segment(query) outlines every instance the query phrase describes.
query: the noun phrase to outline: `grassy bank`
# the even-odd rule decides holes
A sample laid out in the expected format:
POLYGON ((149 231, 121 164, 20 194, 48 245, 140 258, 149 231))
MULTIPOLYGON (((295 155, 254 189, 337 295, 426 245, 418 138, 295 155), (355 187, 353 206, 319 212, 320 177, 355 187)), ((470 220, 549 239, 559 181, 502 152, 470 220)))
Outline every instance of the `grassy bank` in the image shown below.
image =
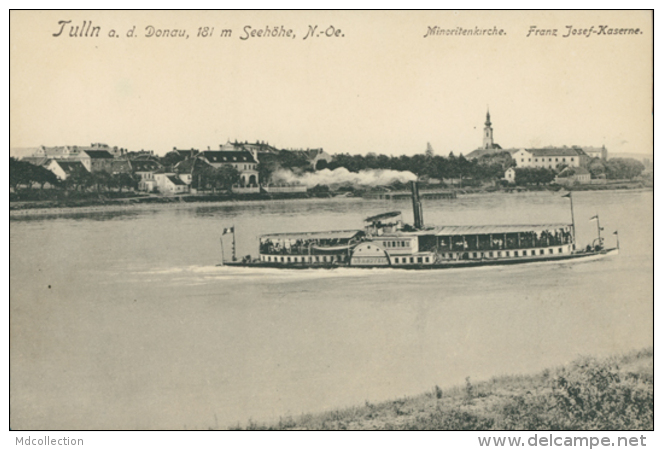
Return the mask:
POLYGON ((283 418, 272 424, 249 423, 243 426, 238 425, 233 429, 254 430, 469 430, 653 430, 653 351, 652 348, 604 359, 582 358, 567 366, 546 370, 536 375, 524 376, 503 376, 475 384, 468 379, 465 385, 446 390, 436 387, 431 391, 420 395, 377 404, 372 404, 322 413, 283 418))

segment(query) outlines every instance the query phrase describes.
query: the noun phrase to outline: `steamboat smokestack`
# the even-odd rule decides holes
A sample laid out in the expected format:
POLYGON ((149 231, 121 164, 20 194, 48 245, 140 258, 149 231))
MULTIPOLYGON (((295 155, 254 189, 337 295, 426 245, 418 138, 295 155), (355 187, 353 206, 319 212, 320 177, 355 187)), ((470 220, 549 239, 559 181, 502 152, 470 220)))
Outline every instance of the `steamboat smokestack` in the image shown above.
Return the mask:
POLYGON ((414 218, 414 227, 417 229, 423 229, 424 225, 423 220, 423 211, 422 206, 419 195, 419 191, 417 181, 411 181, 412 199, 414 218))

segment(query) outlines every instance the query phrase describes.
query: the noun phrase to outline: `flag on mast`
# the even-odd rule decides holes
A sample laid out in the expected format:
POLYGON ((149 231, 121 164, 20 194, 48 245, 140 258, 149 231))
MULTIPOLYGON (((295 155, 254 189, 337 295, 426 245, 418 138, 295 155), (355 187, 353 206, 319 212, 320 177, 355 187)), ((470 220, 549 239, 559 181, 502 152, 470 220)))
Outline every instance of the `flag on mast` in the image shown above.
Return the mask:
POLYGON ((594 220, 598 220, 598 215, 596 215, 594 216, 589 219, 590 221, 594 220))
POLYGON ((234 227, 229 227, 231 228, 224 228, 222 234, 223 235, 227 234, 228 233, 234 233, 234 227))
POLYGON ((562 198, 570 198, 571 196, 571 192, 567 193, 567 194, 562 196, 562 198))
POLYGON ((616 235, 618 234, 618 231, 614 231, 613 234, 616 235))

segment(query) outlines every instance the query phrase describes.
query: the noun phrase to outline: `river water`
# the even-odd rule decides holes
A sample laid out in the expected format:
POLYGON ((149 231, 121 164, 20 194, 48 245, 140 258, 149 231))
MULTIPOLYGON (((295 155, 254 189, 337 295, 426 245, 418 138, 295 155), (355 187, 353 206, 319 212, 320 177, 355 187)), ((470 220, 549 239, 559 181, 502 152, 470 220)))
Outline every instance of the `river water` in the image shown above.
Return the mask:
MULTIPOLYGON (((260 233, 360 228, 363 217, 400 208, 407 222, 413 219, 408 201, 341 199, 246 203, 11 219, 10 224, 10 426, 14 429, 190 429, 223 428, 250 420, 269 421, 285 416, 381 401, 460 384, 469 376, 475 382, 503 374, 531 373, 567 362, 581 355, 601 356, 653 345, 653 191, 606 191, 574 193, 578 243, 589 243, 596 235, 596 223, 588 220, 598 212, 609 246, 615 245, 614 229, 619 229, 621 255, 597 261, 416 272, 393 269, 282 270, 217 267, 221 259, 219 239, 223 227, 236 226, 238 255, 255 254, 260 233)), ((424 200, 425 223, 448 225, 570 222, 569 202, 559 194, 543 193, 464 195, 454 200, 424 200)), ((224 236, 226 257, 230 255, 231 235, 224 236)))

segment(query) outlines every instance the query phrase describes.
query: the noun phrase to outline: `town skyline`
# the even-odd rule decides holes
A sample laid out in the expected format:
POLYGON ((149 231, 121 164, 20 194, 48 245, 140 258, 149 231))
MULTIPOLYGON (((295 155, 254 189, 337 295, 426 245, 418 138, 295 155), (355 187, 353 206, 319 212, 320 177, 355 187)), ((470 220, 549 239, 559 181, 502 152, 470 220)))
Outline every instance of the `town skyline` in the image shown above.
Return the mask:
MULTIPOLYGON (((52 14, 23 14, 19 11, 11 13, 10 116, 10 147, 78 145, 101 142, 135 151, 143 149, 162 155, 173 148, 214 148, 229 141, 266 141, 280 148, 324 148, 327 153, 410 155, 423 152, 429 141, 437 154, 466 154, 481 146, 484 117, 489 107, 495 130, 494 140, 504 148, 532 148, 550 146, 605 146, 613 153, 650 153, 652 149, 652 103, 651 82, 651 40, 649 36, 569 41, 526 37, 529 27, 523 25, 523 18, 563 29, 569 18, 608 21, 614 16, 608 12, 526 12, 437 12, 394 14, 383 12, 286 13, 210 12, 203 20, 236 31, 232 39, 193 38, 182 40, 140 36, 131 40, 124 37, 111 41, 102 34, 110 28, 143 30, 152 25, 194 31, 202 24, 200 14, 179 12, 69 12, 57 18, 75 23, 91 22, 102 30, 100 38, 72 38, 61 34, 52 14), (319 40, 239 39, 248 22, 255 29, 276 26, 276 19, 303 36, 312 23, 343 30, 343 37, 324 37, 319 40), (423 37, 430 24, 453 23, 462 27, 494 27, 496 23, 507 34, 497 37, 423 37)), ((615 12, 614 19, 624 26, 648 27, 650 16, 645 12, 615 12)))

